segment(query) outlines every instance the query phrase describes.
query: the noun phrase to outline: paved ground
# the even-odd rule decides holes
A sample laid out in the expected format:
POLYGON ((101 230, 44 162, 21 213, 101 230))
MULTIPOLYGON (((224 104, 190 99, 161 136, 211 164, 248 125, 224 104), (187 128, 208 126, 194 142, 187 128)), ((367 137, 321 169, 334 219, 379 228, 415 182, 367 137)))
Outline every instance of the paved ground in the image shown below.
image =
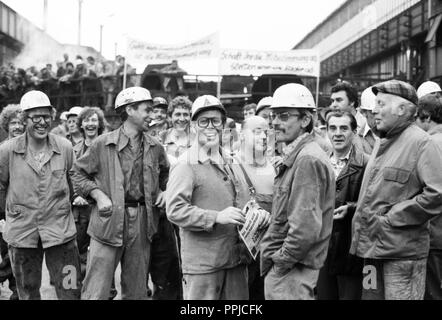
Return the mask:
MULTIPOLYGON (((43 300, 56 300, 55 288, 51 286, 49 282, 49 274, 44 260, 43 264, 43 268, 42 283, 40 292, 43 300)), ((0 300, 8 300, 11 293, 8 287, 8 281, 2 284, 4 285, 0 285, 0 300)), ((117 294, 116 300, 120 300, 121 298, 120 275, 121 271, 119 265, 116 271, 116 287, 118 291, 118 296, 117 294)))

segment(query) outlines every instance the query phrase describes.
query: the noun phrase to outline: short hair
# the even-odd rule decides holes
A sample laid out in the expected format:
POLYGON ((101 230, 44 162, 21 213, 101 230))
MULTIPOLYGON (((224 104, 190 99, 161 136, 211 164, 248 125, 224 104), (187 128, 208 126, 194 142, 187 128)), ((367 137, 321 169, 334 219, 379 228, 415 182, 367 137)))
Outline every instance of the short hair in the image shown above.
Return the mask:
POLYGON ((187 97, 183 96, 177 96, 170 102, 168 108, 168 113, 171 117, 176 108, 181 108, 189 110, 189 114, 191 111, 192 107, 192 103, 187 97))
POLYGON ((352 131, 356 131, 357 129, 357 122, 356 118, 349 112, 347 111, 343 111, 335 110, 337 111, 332 111, 327 113, 326 120, 326 125, 328 130, 329 126, 329 122, 332 117, 336 117, 339 118, 344 117, 348 117, 350 120, 350 126, 352 131))
POLYGON ((82 111, 80 113, 77 119, 77 126, 80 132, 84 135, 85 133, 83 129, 82 127, 81 129, 82 122, 95 114, 97 114, 99 123, 98 131, 98 135, 102 134, 105 128, 105 119, 103 111, 100 108, 96 107, 84 107, 82 111))
POLYGON ((420 119, 424 119, 429 118, 433 121, 438 124, 442 124, 442 98, 435 95, 426 95, 419 100, 417 108, 417 115, 420 119))
POLYGON ((9 125, 10 121, 15 118, 19 118, 23 123, 24 121, 23 114, 20 105, 15 105, 11 104, 11 105, 6 106, 2 111, 0 115, 0 127, 3 128, 8 134, 9 125))
POLYGON ((344 81, 340 81, 331 88, 331 93, 337 93, 335 92, 345 91, 350 103, 354 102, 354 107, 355 109, 359 107, 359 102, 358 93, 356 89, 353 85, 348 82, 344 81))
POLYGON ((257 106, 257 104, 253 103, 249 104, 246 104, 243 108, 243 112, 250 111, 248 110, 254 109, 256 112, 257 106))

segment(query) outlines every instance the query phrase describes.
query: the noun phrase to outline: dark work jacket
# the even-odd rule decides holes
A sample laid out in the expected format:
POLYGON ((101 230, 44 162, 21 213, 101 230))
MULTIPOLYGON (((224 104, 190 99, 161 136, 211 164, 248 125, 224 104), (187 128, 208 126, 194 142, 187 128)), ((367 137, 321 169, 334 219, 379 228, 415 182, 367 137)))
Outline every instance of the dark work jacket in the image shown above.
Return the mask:
POLYGON ((347 165, 343 168, 336 181, 336 192, 335 209, 346 204, 349 206, 347 215, 342 220, 333 220, 333 227, 329 247, 327 259, 328 273, 332 275, 337 275, 362 274, 362 259, 348 253, 351 243, 351 223, 354 215, 359 194, 366 165, 368 163, 369 157, 356 147, 353 147, 347 165))

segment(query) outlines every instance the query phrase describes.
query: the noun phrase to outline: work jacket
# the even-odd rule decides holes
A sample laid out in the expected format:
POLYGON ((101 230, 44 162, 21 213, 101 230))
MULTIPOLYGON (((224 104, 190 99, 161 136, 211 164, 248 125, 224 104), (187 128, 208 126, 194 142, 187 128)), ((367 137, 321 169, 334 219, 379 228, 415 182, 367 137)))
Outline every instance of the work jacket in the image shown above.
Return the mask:
POLYGON ((343 219, 333 221, 333 228, 328 251, 327 262, 327 273, 333 275, 347 275, 351 274, 358 275, 362 274, 362 260, 354 255, 349 254, 351 239, 351 223, 354 215, 365 168, 369 157, 353 145, 348 162, 342 170, 336 180, 336 192, 335 209, 344 205, 348 205, 348 211, 346 215, 343 219))
POLYGON ((239 236, 237 228, 234 224, 223 225, 215 223, 218 212, 230 207, 243 208, 249 199, 248 188, 243 174, 238 164, 233 164, 233 159, 225 154, 216 162, 200 156, 198 143, 194 143, 192 147, 180 156, 176 165, 172 168, 167 188, 166 213, 169 220, 180 227, 182 269, 184 274, 205 274, 231 268, 250 262, 247 250, 239 236))
POLYGON ((327 155, 316 142, 313 135, 309 134, 300 141, 288 157, 280 166, 275 181, 271 223, 261 243, 261 273, 265 275, 274 263, 279 269, 290 270, 298 263, 313 269, 321 269, 326 258, 332 228, 335 199, 335 180, 334 173, 327 155))
MULTIPOLYGON (((123 233, 125 202, 124 178, 119 157, 121 145, 119 141, 121 137, 120 133, 122 128, 116 130, 98 137, 94 140, 84 155, 77 160, 71 172, 75 193, 86 199, 94 189, 98 189, 105 193, 112 201, 112 213, 100 213, 95 204, 92 209, 88 232, 90 236, 98 241, 108 245, 118 247, 123 245, 123 233)), ((160 144, 145 133, 143 137, 143 173, 145 206, 146 204, 148 237, 150 241, 157 230, 159 217, 157 210, 152 210, 152 205, 156 200, 160 190, 165 190, 168 178, 169 164, 164 149, 160 144)))
POLYGON ((20 248, 37 248, 40 238, 43 248, 47 248, 67 243, 76 237, 76 230, 70 204, 71 190, 69 176, 69 171, 74 161, 74 155, 71 143, 63 138, 52 134, 48 134, 48 143, 51 156, 49 161, 39 170, 35 166, 27 149, 27 132, 25 134, 4 142, 0 147, 0 193, 6 194, 5 205, 6 223, 4 231, 4 237, 6 242, 13 247, 20 248))
POLYGON ((350 252, 360 257, 376 259, 418 259, 427 257, 429 249, 429 220, 442 212, 442 173, 441 166, 442 152, 431 139, 429 135, 412 123, 401 131, 389 137, 377 142, 365 172, 357 207, 352 224, 352 242, 350 252))
MULTIPOLYGON (((438 215, 437 217, 433 218, 430 222, 430 249, 442 250, 442 215, 438 215)), ((442 123, 434 127, 428 131, 432 138, 442 150, 442 123)), ((439 160, 442 162, 442 159, 439 160)))

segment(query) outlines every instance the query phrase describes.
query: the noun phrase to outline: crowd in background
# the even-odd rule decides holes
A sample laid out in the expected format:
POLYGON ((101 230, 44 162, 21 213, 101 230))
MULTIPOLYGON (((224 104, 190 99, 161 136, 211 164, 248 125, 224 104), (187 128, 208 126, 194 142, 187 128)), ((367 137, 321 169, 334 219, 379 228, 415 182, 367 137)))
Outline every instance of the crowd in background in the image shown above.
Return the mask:
MULTIPOLYGON (((31 66, 26 69, 18 67, 11 63, 0 67, 0 105, 6 105, 10 103, 18 103, 23 94, 30 90, 41 90, 57 101, 57 107, 65 111, 74 105, 102 105, 108 108, 112 106, 115 93, 121 90, 125 58, 119 55, 114 61, 110 60, 98 61, 92 56, 84 57, 77 55, 74 60, 70 60, 69 54, 64 54, 63 59, 57 62, 55 67, 49 63, 44 67, 39 70, 36 66, 31 66)), ((127 74, 133 74, 134 70, 129 64, 127 67, 127 74)))

